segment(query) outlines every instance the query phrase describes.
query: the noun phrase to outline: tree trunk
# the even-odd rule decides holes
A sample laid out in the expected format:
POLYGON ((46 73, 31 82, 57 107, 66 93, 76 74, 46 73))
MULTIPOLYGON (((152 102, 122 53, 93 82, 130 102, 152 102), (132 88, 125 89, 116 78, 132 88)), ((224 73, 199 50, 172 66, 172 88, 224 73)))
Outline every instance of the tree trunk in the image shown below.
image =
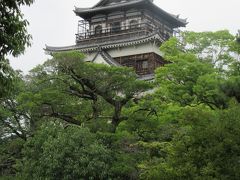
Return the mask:
POLYGON ((113 132, 115 132, 117 127, 119 124, 121 119, 121 115, 122 105, 120 102, 116 102, 114 108, 114 114, 112 118, 113 132))
POLYGON ((92 117, 93 119, 97 119, 98 115, 98 111, 97 102, 97 97, 95 97, 92 102, 92 108, 93 112, 92 117))

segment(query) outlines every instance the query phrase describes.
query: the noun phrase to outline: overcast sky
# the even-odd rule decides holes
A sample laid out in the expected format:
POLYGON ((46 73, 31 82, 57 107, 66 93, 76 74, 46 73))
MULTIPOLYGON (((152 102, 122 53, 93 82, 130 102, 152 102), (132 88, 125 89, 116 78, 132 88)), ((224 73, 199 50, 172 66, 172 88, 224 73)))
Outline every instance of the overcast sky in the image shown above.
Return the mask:
MULTIPOLYGON (((19 69, 26 73, 28 71, 37 65, 43 63, 48 58, 45 54, 43 49, 46 44, 52 46, 66 46, 75 44, 75 35, 77 31, 77 23, 79 19, 73 12, 74 6, 79 7, 91 7, 96 4, 99 0, 35 0, 35 3, 31 6, 22 8, 25 18, 29 21, 30 25, 27 29, 33 38, 31 47, 26 49, 25 54, 17 58, 10 58, 10 62, 14 69, 19 69)), ((182 30, 205 31, 215 31, 225 29, 227 29, 235 35, 240 27, 240 0, 155 0, 153 2, 166 11, 173 14, 180 14, 180 18, 188 18, 189 25, 182 30)))

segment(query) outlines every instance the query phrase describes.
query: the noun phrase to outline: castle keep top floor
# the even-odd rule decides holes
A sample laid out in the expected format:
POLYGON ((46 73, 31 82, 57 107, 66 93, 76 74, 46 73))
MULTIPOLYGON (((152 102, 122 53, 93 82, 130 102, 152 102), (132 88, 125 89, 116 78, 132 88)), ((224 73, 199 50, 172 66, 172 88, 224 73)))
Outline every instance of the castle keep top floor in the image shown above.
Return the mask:
POLYGON ((128 17, 144 15, 152 17, 154 17, 159 20, 162 24, 168 25, 170 28, 174 28, 181 27, 186 25, 186 20, 184 19, 180 19, 178 16, 168 13, 157 6, 153 3, 153 0, 101 0, 100 2, 91 8, 75 8, 74 12, 79 16, 85 20, 91 23, 97 23, 97 22, 117 19, 121 19, 125 17, 128 17))
POLYGON ((91 8, 75 8, 74 12, 84 20, 79 20, 79 25, 76 40, 76 44, 81 43, 87 39, 97 38, 104 37, 108 36, 112 34, 123 34, 125 33, 129 35, 132 31, 136 35, 137 32, 148 34, 157 29, 163 37, 163 39, 167 39, 168 37, 172 36, 174 28, 183 27, 187 24, 185 19, 181 19, 177 16, 168 13, 157 6, 150 0, 102 0, 91 8))

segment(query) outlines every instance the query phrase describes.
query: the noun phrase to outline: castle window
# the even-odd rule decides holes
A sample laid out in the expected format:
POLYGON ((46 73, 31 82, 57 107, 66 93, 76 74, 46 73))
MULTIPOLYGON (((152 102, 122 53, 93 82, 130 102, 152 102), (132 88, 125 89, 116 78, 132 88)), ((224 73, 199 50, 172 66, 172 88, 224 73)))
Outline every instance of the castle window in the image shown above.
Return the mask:
POLYGON ((111 25, 111 32, 115 33, 121 31, 121 23, 119 22, 113 22, 111 25))
POLYGON ((142 69, 148 69, 148 61, 146 60, 144 61, 142 61, 142 69))
POLYGON ((131 20, 129 24, 130 24, 130 29, 134 29, 138 27, 138 21, 136 20, 131 20))
POLYGON ((99 25, 95 27, 95 34, 98 35, 102 33, 102 27, 103 26, 99 25))

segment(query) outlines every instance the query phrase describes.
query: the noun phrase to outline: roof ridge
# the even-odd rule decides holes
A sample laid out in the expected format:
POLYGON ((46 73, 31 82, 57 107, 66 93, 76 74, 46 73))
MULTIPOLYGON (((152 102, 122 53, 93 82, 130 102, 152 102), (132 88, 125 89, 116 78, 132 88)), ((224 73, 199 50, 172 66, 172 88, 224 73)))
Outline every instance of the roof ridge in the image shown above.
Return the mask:
POLYGON ((99 2, 92 7, 93 8, 97 7, 104 2, 108 1, 106 0, 100 0, 99 2))
MULTIPOLYGON (((113 0, 100 0, 99 2, 92 7, 92 9, 99 7, 103 7, 107 2, 111 1, 114 1, 112 2, 109 3, 111 4, 112 3, 115 1, 113 0)), ((125 3, 128 2, 132 1, 136 1, 138 0, 120 0, 124 2, 125 1, 125 3)), ((145 1, 149 1, 149 0, 145 0, 145 1)), ((154 1, 152 0, 150 0, 150 1, 154 1)), ((120 2, 115 2, 118 3, 120 2)))

